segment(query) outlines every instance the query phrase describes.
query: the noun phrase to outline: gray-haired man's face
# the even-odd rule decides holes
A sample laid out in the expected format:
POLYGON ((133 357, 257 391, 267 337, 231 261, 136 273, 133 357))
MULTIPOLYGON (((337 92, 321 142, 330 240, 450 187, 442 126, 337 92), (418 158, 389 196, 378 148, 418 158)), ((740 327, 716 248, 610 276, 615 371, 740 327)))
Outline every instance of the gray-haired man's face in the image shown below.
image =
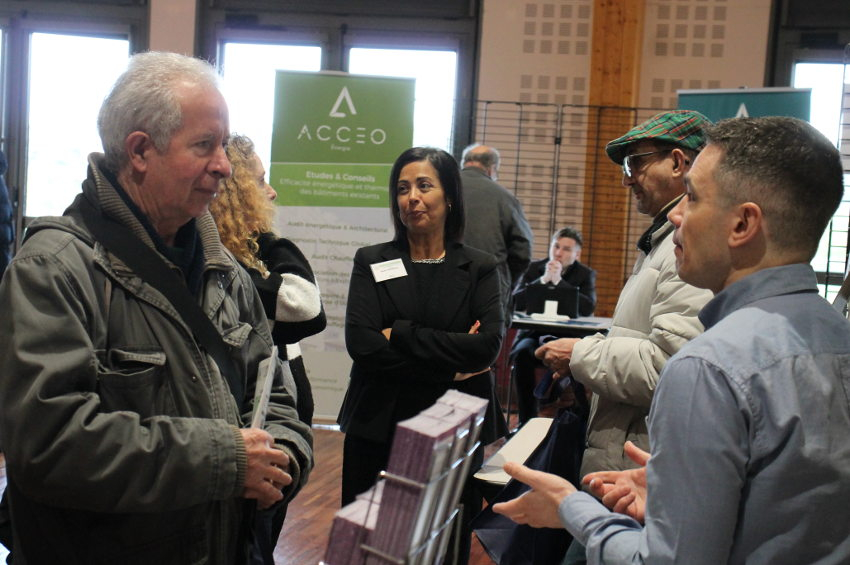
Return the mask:
POLYGON ((167 235, 193 218, 201 216, 218 193, 220 180, 230 176, 231 168, 224 147, 229 135, 229 123, 227 106, 219 91, 211 87, 183 86, 178 89, 178 97, 181 101, 183 120, 181 128, 173 134, 165 151, 160 152, 154 148, 152 143, 145 149, 143 159, 138 163, 142 168, 144 189, 136 196, 142 201, 137 203, 150 218, 160 235, 167 235))

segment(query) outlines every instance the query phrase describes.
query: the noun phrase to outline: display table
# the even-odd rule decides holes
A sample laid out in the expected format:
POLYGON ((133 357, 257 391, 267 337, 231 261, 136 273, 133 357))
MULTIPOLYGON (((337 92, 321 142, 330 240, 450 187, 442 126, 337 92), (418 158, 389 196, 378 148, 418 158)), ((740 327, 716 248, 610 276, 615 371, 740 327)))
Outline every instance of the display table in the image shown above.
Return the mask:
POLYGON ((612 318, 592 316, 574 318, 563 321, 543 319, 520 312, 515 312, 512 317, 507 339, 503 345, 500 361, 497 365, 496 377, 497 389, 501 393, 499 398, 503 405, 510 426, 510 417, 513 410, 512 403, 514 375, 514 369, 509 357, 517 331, 524 330, 530 330, 542 336, 549 335, 559 338, 581 338, 598 333, 606 334, 612 325, 612 318))
POLYGON ((511 328, 532 330, 540 333, 553 335, 559 337, 582 337, 598 333, 607 333, 612 323, 612 318, 591 316, 574 318, 563 321, 542 319, 538 317, 534 317, 516 311, 512 317, 511 328))

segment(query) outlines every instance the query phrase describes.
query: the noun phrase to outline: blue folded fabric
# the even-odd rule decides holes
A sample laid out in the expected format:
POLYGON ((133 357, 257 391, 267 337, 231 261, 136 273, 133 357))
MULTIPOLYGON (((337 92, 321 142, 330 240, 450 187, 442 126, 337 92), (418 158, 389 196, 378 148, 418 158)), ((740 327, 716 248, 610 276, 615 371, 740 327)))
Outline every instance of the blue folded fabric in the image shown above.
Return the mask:
POLYGON ((547 371, 533 391, 534 397, 540 400, 545 404, 554 402, 558 400, 563 392, 572 384, 571 378, 566 376, 554 380, 552 371, 547 371))

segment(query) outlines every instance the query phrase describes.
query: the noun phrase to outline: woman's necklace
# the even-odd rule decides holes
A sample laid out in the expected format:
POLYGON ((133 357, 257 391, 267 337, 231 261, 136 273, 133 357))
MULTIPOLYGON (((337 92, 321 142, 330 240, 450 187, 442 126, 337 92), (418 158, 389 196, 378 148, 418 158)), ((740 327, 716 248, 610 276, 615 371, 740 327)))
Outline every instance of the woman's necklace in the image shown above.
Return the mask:
POLYGON ((441 264, 445 262, 445 249, 440 256, 436 258, 411 259, 411 262, 417 264, 441 264))
POLYGON ((417 264, 441 264, 445 262, 445 255, 438 258, 411 259, 411 262, 417 264))

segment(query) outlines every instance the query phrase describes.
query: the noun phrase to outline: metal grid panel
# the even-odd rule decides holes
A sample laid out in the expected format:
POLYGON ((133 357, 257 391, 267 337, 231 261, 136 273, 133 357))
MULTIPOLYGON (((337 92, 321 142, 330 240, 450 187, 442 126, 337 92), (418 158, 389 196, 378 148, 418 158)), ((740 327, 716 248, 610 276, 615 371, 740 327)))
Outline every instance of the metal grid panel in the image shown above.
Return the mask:
MULTIPOLYGON (((633 125, 662 110, 654 109, 610 108, 582 105, 481 100, 477 102, 475 140, 498 148, 501 153, 500 183, 515 193, 521 202, 535 236, 534 257, 545 257, 548 252, 549 238, 554 231, 568 225, 581 229, 584 225, 585 183, 588 178, 589 147, 593 147, 593 167, 616 167, 603 152, 604 144, 624 130, 612 135, 610 123, 613 114, 627 112, 633 125)), ((650 223, 650 219, 640 214, 630 205, 628 209, 626 233, 619 235, 626 258, 622 280, 627 278, 637 253, 635 242, 650 223)), ((593 181, 594 199, 606 198, 611 192, 627 190, 620 184, 604 184, 593 181)))
MULTIPOLYGON (((568 224, 580 228, 585 225, 585 178, 591 183, 594 202, 608 197, 616 191, 626 190, 622 185, 600 181, 586 171, 589 162, 598 170, 602 167, 617 167, 608 161, 603 148, 608 141, 625 131, 612 131, 612 123, 621 123, 625 112, 631 124, 637 124, 666 109, 652 108, 620 108, 559 104, 481 100, 476 103, 476 140, 498 148, 502 156, 500 182, 515 193, 521 202, 535 235, 534 258, 547 256, 550 233, 568 224)), ((822 294, 831 300, 837 292, 846 272, 850 226, 850 189, 825 234, 826 271, 818 272, 822 294)), ((625 233, 611 235, 622 239, 621 252, 625 258, 623 265, 623 282, 628 277, 638 254, 635 244, 652 219, 637 212, 631 201, 628 208, 625 233)), ((843 87, 840 145, 845 171, 845 185, 850 187, 850 59, 850 45, 845 52, 845 81, 843 87)), ((598 255, 590 260, 591 264, 607 259, 598 255)))
POLYGON ((498 148, 501 154, 499 182, 514 192, 522 203, 527 218, 534 232, 535 240, 534 257, 546 255, 553 212, 552 203, 556 201, 555 160, 558 129, 558 106, 553 104, 543 104, 489 101, 479 101, 476 106, 477 113, 475 140, 498 148))

